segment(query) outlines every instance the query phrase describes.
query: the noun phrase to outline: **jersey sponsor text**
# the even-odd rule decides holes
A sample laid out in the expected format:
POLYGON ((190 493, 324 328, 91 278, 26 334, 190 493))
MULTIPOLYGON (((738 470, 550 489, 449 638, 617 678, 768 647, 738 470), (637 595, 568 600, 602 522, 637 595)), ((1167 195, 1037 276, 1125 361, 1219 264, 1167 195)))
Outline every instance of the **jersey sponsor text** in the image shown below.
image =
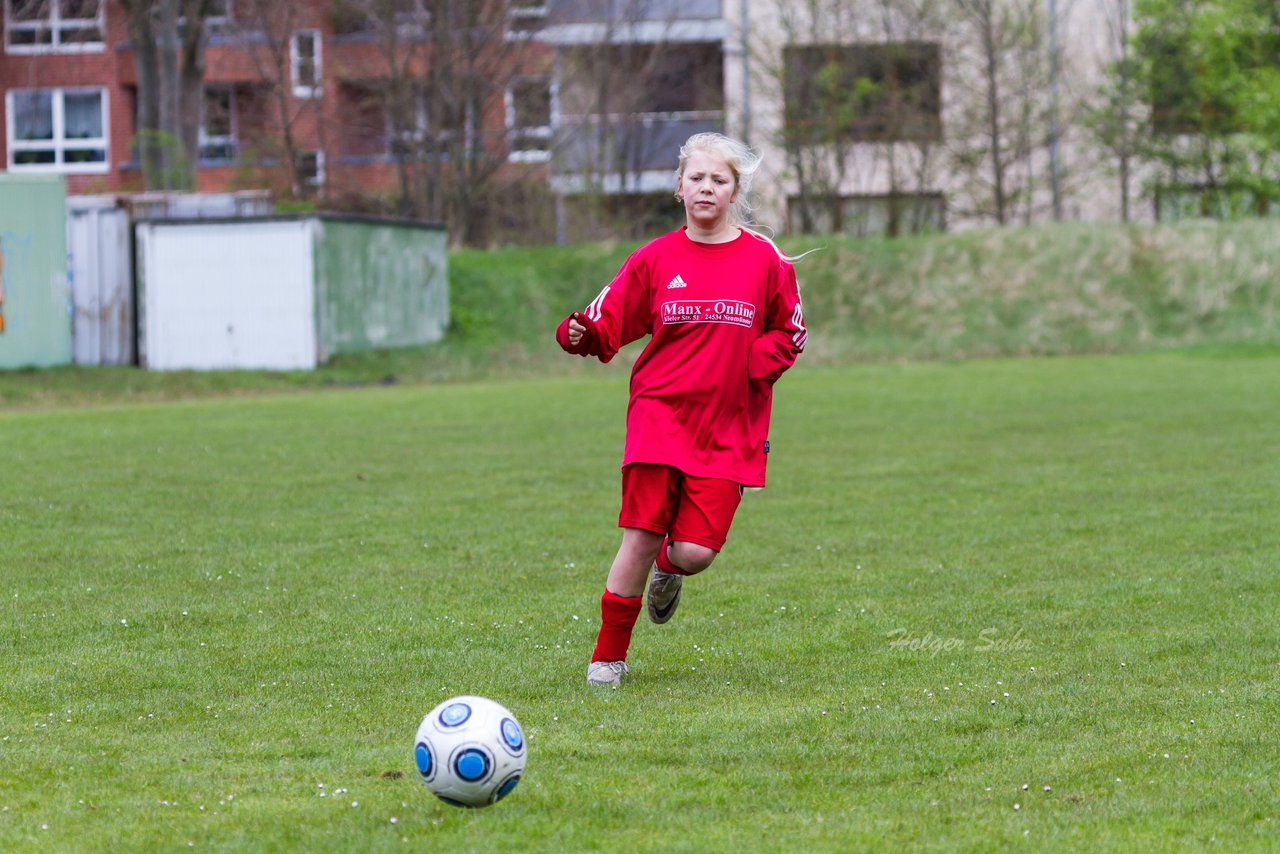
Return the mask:
POLYGON ((747 302, 735 300, 681 300, 662 303, 661 308, 662 324, 703 323, 724 323, 748 328, 753 324, 756 313, 755 305, 747 302))

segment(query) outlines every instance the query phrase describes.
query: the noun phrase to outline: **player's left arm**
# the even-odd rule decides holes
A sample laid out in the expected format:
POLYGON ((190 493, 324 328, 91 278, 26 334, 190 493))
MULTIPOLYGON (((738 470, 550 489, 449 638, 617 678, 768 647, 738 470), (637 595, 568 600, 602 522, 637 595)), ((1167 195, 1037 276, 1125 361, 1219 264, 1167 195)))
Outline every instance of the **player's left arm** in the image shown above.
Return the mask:
POLYGON ((807 330, 795 272, 791 263, 783 261, 772 277, 764 318, 764 332, 752 343, 748 357, 748 373, 751 380, 772 384, 788 369, 792 366, 807 344, 807 330))

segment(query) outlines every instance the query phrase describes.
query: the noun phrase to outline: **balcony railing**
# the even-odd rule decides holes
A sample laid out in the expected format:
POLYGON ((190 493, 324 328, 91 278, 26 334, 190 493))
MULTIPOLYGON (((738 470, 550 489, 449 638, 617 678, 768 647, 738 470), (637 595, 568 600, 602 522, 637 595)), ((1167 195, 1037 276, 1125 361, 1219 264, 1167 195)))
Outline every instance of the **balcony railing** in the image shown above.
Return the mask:
POLYGON ((729 36, 728 22, 723 19, 721 0, 635 0, 551 0, 545 27, 540 33, 540 38, 553 45, 594 44, 605 42, 653 43, 662 42, 722 41, 729 36))
MULTIPOLYGON (((623 116, 589 116, 563 117, 555 132, 552 165, 553 173, 566 176, 598 177, 604 175, 637 175, 647 172, 675 171, 679 149, 692 133, 722 131, 724 117, 722 111, 704 111, 693 113, 654 113, 623 116)), ((674 176, 670 182, 674 189, 674 176)))
POLYGON ((550 26, 581 24, 623 24, 635 22, 706 20, 720 19, 722 15, 722 0, 549 0, 547 21, 550 26))

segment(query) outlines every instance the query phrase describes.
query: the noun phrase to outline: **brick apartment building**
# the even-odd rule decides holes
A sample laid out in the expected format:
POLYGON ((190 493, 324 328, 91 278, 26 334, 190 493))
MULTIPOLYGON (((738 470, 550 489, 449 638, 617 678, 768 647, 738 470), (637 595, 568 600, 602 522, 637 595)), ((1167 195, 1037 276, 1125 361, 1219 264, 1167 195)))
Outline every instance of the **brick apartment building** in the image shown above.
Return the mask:
MULTIPOLYGON (((540 184, 556 216, 538 213, 541 224, 574 222, 574 200, 603 189, 619 211, 644 216, 666 192, 675 148, 691 131, 723 129, 726 25, 720 1, 627 3, 580 0, 515 0, 494 6, 505 19, 492 23, 504 40, 511 67, 501 70, 507 85, 477 109, 475 144, 506 165, 507 178, 540 184)), ((271 187, 280 195, 322 195, 331 202, 366 195, 394 196, 400 188, 403 148, 429 132, 424 114, 415 127, 387 114, 388 47, 378 35, 337 13, 327 0, 304 0, 290 5, 289 33, 279 34, 278 23, 254 19, 252 0, 218 0, 209 30, 196 185, 202 191, 271 187), (300 186, 292 185, 281 136, 287 121, 300 186), (272 64, 272 41, 287 38, 288 63, 272 64)), ((136 143, 138 83, 124 6, 115 0, 4 0, 0 85, 4 102, 0 163, 9 171, 63 173, 70 193, 118 193, 144 189, 136 143)), ((429 53, 403 47, 430 40, 430 19, 413 0, 396 0, 400 71, 421 76, 429 53)))
MULTIPOLYGON (((530 240, 617 234, 619 220, 649 232, 679 218, 672 196, 675 148, 691 133, 718 129, 744 138, 766 155, 757 185, 761 221, 777 227, 867 233, 962 227, 991 220, 967 194, 989 183, 985 175, 965 172, 955 154, 964 138, 983 97, 964 69, 977 67, 974 34, 953 23, 888 22, 867 0, 814 3, 750 0, 487 0, 504 63, 483 102, 468 105, 467 144, 498 165, 498 203, 520 196, 527 209, 506 228, 530 240), (811 94, 823 66, 839 68, 840 86, 870 80, 848 121, 810 123, 808 113, 825 109, 811 94), (798 141, 794 130, 812 125, 810 138, 798 141)), ((430 99, 427 52, 413 55, 413 46, 431 40, 422 0, 394 0, 399 72, 388 61, 387 38, 337 12, 333 0, 217 0, 208 49, 196 185, 206 191, 270 187, 280 196, 316 194, 330 206, 365 198, 393 199, 406 188, 406 164, 431 162, 430 99), (396 73, 420 78, 409 116, 392 114, 386 94, 396 73), (287 32, 255 20, 252 10, 272 6, 289 11, 287 32), (286 52, 274 66, 269 60, 272 40, 286 52), (281 144, 286 123, 292 146, 281 144)), ((0 86, 4 99, 0 165, 12 171, 62 172, 72 193, 125 192, 143 188, 135 144, 137 73, 120 0, 2 0, 4 7, 0 86)), ((1011 222, 1049 218, 1049 170, 1065 162, 1062 205, 1068 218, 1115 219, 1117 191, 1078 131, 1064 129, 1051 162, 1048 147, 1029 149, 1007 176, 1025 189, 1011 222)), ((1093 93, 1108 60, 1101 0, 1080 0, 1060 20, 1063 99, 1093 93)), ((1013 90, 1042 111, 1049 92, 1043 81, 1013 90)))
MULTIPOLYGON (((249 0, 217 0, 209 25, 204 97, 196 174, 197 190, 212 191, 267 186, 290 193, 281 134, 287 121, 303 195, 315 190, 329 196, 360 192, 395 192, 397 148, 413 143, 414 127, 398 129, 382 105, 388 65, 387 46, 359 22, 333 13, 328 0, 299 0, 275 5, 288 11, 289 33, 267 32, 281 22, 254 19, 249 0)), ((70 193, 116 193, 142 190, 143 180, 135 144, 138 80, 123 4, 110 0, 4 0, 3 51, 0 55, 0 90, 4 97, 0 166, 15 172, 55 172, 65 175, 70 193)), ((550 137, 548 50, 528 35, 546 19, 545 3, 512 3, 501 31, 511 46, 512 67, 504 97, 480 108, 478 142, 516 168, 545 173, 550 137)), ((397 3, 396 38, 406 45, 424 42, 429 21, 413 2, 397 3)), ((420 74, 425 52, 401 48, 397 57, 402 74, 420 74)))

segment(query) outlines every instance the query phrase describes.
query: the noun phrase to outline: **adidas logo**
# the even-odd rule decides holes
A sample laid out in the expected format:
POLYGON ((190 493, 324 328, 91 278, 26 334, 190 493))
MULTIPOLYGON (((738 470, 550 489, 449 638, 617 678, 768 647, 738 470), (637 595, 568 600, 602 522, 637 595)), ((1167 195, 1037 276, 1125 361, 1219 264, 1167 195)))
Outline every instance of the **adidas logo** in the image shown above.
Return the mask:
POLYGON ((678 273, 667 285, 667 289, 683 288, 687 287, 687 284, 678 273))

